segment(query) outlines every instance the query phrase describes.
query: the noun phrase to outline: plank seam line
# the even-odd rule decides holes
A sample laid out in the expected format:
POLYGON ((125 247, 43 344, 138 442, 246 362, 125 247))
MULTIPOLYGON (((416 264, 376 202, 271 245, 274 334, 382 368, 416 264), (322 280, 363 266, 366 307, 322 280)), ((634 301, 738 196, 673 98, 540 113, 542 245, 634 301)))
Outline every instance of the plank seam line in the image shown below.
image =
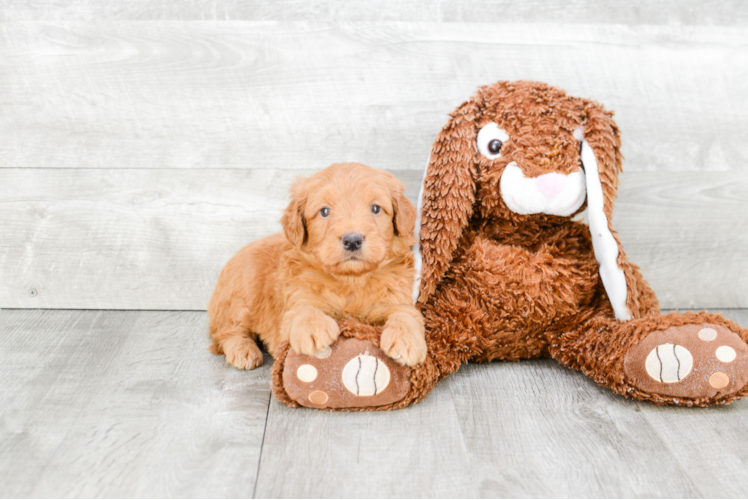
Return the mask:
POLYGON ((136 309, 138 308, 130 309, 118 309, 96 308, 36 308, 14 307, 0 307, 0 310, 32 311, 95 311, 118 312, 207 312, 207 309, 136 309))
MULTIPOLYGON (((136 309, 138 308, 128 309, 86 308, 38 308, 16 307, 0 307, 0 311, 4 310, 9 311, 94 311, 119 312, 207 312, 207 309, 136 309)), ((689 306, 677 308, 662 308, 661 312, 666 313, 679 311, 716 310, 743 310, 748 309, 748 306, 729 307, 713 306, 695 306, 693 307, 689 306)))
MULTIPOLYGON (((40 171, 40 170, 61 171, 78 171, 99 170, 131 172, 140 171, 182 171, 186 172, 195 171, 207 171, 211 172, 224 171, 270 172, 293 172, 305 170, 311 170, 318 171, 321 169, 316 167, 280 168, 254 168, 250 166, 238 167, 214 166, 188 167, 119 167, 115 166, 103 167, 69 167, 15 166, 1 165, 0 172, 7 170, 40 171)), ((706 173, 715 174, 735 172, 742 173, 742 170, 709 171, 697 170, 689 170, 677 171, 661 171, 664 172, 687 173, 706 173)), ((391 169, 383 169, 385 170, 422 175, 422 169, 405 169, 401 168, 391 169)), ((642 173, 650 173, 646 171, 642 173)))
POLYGON ((269 395, 269 396, 266 414, 266 418, 263 431, 263 436, 261 444, 255 481, 252 498, 255 499, 256 497, 256 492, 259 479, 260 470, 265 438, 266 435, 267 425, 269 418, 269 411, 271 403, 272 395, 272 390, 269 395))

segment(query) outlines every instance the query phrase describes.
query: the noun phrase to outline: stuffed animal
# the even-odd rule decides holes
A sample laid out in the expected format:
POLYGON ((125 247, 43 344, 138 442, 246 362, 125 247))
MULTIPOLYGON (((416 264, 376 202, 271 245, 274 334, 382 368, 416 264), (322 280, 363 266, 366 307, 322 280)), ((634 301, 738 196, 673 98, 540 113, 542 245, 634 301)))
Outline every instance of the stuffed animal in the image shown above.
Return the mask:
POLYGON ((611 224, 622 161, 619 132, 610 112, 594 101, 574 97, 541 82, 500 82, 479 88, 475 96, 457 108, 434 142, 420 196, 416 230, 414 299, 425 317, 428 352, 427 360, 411 369, 398 365, 378 349, 380 326, 361 325, 350 319, 341 321, 341 335, 330 350, 317 356, 300 356, 284 346, 278 351, 273 373, 274 392, 280 400, 292 406, 333 409, 380 410, 400 408, 422 399, 440 379, 456 371, 462 363, 549 357, 621 395, 665 405, 702 406, 728 403, 748 393, 748 331, 718 314, 689 312, 660 315, 657 298, 634 264, 630 263, 611 224), (586 208, 588 225, 577 219, 586 208))

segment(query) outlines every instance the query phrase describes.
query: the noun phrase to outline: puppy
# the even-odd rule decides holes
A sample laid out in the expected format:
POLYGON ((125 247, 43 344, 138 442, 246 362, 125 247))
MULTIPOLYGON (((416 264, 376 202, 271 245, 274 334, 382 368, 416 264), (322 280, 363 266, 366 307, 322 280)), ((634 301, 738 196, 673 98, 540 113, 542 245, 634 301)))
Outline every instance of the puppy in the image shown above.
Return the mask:
POLYGON ((380 345, 386 354, 404 365, 415 365, 425 360, 426 348, 423 318, 412 302, 411 293, 414 276, 414 259, 410 248, 415 242, 413 235, 416 213, 414 206, 404 195, 404 185, 391 174, 356 163, 333 164, 309 178, 299 178, 291 188, 291 200, 281 219, 284 231, 249 244, 230 260, 222 271, 209 305, 211 349, 215 354, 225 354, 228 363, 239 369, 253 369, 263 364, 263 356, 256 343, 258 336, 272 356, 281 342, 288 341, 297 353, 311 355, 326 349, 339 335, 338 319, 350 317, 367 324, 384 325, 380 345))

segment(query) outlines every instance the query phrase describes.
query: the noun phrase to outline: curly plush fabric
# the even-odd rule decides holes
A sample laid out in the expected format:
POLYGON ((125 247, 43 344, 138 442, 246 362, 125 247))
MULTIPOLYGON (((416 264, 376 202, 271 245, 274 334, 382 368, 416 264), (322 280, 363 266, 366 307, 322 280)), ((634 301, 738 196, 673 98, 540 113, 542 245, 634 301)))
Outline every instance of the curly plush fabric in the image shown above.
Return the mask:
MULTIPOLYGON (((480 88, 474 97, 457 108, 435 140, 423 184, 420 229, 421 277, 418 303, 426 322, 428 360, 411 371, 411 389, 403 400, 386 407, 367 407, 362 403, 362 410, 397 409, 420 400, 444 377, 456 371, 463 363, 548 357, 581 372, 618 394, 659 404, 698 406, 725 404, 748 393, 748 331, 716 313, 676 313, 660 315, 657 298, 635 264, 630 263, 611 224, 622 163, 619 131, 610 112, 594 101, 569 96, 564 92, 540 82, 501 82, 480 88), (587 201, 571 216, 516 213, 507 206, 500 189, 502 175, 510 164, 517 166, 526 179, 537 179, 547 174, 566 176, 584 169, 579 131, 595 155, 597 176, 588 174, 588 197, 593 187, 602 191, 603 204, 593 215, 598 222, 595 236, 577 216, 587 207, 587 201), (691 360, 676 358, 677 382, 663 380, 663 366, 668 362, 656 347, 649 358, 633 348, 657 331, 663 349, 689 345, 691 360), (496 157, 482 155, 476 141, 480 130, 493 124, 508 135, 496 157), (612 281, 600 278, 603 264, 609 273, 622 273, 621 290, 614 292, 612 281), (736 356, 729 363, 715 357, 715 347, 722 345, 736 356), (622 313, 614 310, 610 298, 620 293, 622 313), (604 232, 613 243, 603 246, 604 232)), ((377 344, 377 329, 345 321, 343 336, 364 336, 377 344)), ((274 390, 280 400, 295 405, 284 394, 280 373, 287 348, 279 354, 274 371, 274 390)))

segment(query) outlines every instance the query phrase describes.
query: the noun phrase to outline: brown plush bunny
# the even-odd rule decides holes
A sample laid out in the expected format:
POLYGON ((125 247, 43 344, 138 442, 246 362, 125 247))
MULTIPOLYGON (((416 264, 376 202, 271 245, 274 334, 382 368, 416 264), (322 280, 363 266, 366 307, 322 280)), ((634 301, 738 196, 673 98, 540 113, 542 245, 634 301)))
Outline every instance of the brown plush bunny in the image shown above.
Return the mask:
POLYGON ((475 96, 457 109, 435 140, 421 192, 417 233, 420 243, 414 248, 419 276, 413 293, 426 321, 428 356, 425 362, 412 369, 381 363, 386 357, 377 347, 380 327, 341 321, 341 335, 328 358, 299 356, 286 346, 277 353, 273 382, 276 396, 287 404, 329 409, 378 410, 399 408, 422 399, 438 381, 466 362, 550 357, 570 368, 577 369, 617 393, 653 403, 698 406, 725 404, 748 393, 748 331, 718 314, 686 312, 661 315, 655 295, 634 264, 629 262, 610 223, 622 161, 619 132, 611 114, 594 101, 567 96, 563 91, 538 82, 501 82, 480 88, 475 96), (314 381, 299 381, 299 368, 311 363, 321 375, 314 381), (312 393, 330 395, 323 404, 316 404, 312 393), (575 219, 586 207, 589 226, 575 219))

